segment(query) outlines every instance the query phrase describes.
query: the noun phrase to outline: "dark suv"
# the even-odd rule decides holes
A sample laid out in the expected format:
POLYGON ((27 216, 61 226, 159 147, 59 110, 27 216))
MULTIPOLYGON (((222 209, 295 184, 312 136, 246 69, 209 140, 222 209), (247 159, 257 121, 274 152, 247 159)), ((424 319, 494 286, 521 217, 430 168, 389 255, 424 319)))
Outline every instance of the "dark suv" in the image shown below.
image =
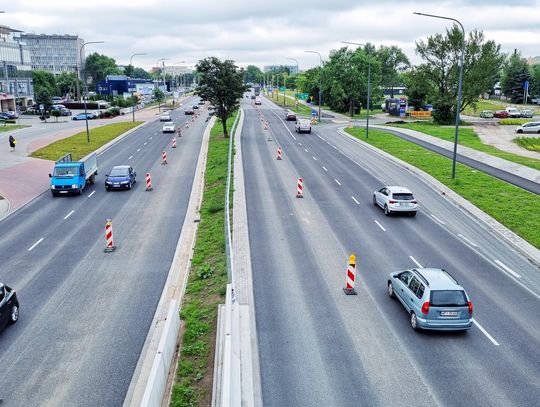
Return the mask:
POLYGON ((8 324, 13 324, 18 321, 19 315, 19 304, 16 293, 13 289, 1 283, 0 284, 0 333, 8 324))

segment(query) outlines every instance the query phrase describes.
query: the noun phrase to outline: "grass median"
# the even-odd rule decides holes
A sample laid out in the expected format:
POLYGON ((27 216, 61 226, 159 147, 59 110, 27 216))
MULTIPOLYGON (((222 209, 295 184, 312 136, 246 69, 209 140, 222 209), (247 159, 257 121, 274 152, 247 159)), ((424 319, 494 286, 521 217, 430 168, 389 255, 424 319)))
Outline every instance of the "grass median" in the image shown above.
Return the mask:
POLYGON ((367 140, 364 136, 364 128, 345 129, 350 134, 426 172, 445 185, 450 188, 540 250, 540 196, 529 192, 457 162, 456 171, 457 176, 456 180, 451 179, 451 160, 384 131, 374 129, 370 131, 370 136, 367 140))
POLYGON ((522 147, 527 149, 528 150, 533 151, 540 152, 540 138, 538 137, 519 137, 512 140, 522 147))
MULTIPOLYGON (((183 323, 182 342, 176 378, 172 393, 171 406, 180 407, 210 405, 212 397, 213 373, 218 305, 224 303, 227 280, 226 258, 224 230, 225 202, 228 152, 230 138, 223 138, 222 125, 219 119, 211 129, 205 176, 203 198, 200 211, 200 219, 189 278, 180 314, 183 323)), ((229 132, 234 121, 234 116, 226 122, 229 132)))
POLYGON ((32 157, 55 161, 68 153, 72 153, 73 160, 78 160, 129 130, 143 123, 141 120, 134 122, 122 122, 114 123, 99 127, 92 128, 89 132, 90 136, 90 143, 87 142, 87 138, 86 131, 80 132, 72 136, 54 142, 32 153, 32 157))
MULTIPOLYGON (((482 142, 472 127, 466 127, 460 126, 459 131, 458 144, 481 151, 506 160, 538 170, 540 170, 540 160, 533 158, 526 157, 512 153, 503 151, 489 145, 483 144, 482 142)), ((442 126, 432 123, 408 123, 404 124, 387 124, 396 128, 405 128, 421 132, 450 142, 454 142, 455 126, 442 126)))
POLYGON ((27 127, 31 127, 32 126, 24 125, 18 125, 4 124, 0 124, 0 133, 2 132, 6 132, 15 130, 27 127))

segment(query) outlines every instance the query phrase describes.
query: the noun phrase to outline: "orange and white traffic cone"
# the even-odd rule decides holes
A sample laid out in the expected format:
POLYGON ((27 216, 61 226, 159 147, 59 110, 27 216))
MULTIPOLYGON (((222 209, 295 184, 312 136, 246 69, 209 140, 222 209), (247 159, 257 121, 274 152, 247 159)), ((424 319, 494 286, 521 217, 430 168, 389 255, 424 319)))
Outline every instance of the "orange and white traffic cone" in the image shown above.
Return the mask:
POLYGON ((106 235, 106 246, 104 250, 106 252, 111 252, 115 250, 117 246, 114 246, 113 239, 113 234, 112 223, 111 219, 107 219, 105 227, 106 235))
POLYGON ((277 153, 277 160, 282 160, 282 150, 280 146, 278 146, 277 153))
POLYGON ((296 197, 299 198, 303 198, 303 182, 302 178, 298 178, 297 185, 297 190, 296 197))
POLYGON ((150 191, 154 188, 152 188, 151 177, 150 173, 146 173, 146 191, 150 191))
POLYGON ((354 254, 352 254, 351 256, 350 254, 349 262, 347 267, 346 276, 346 283, 344 288, 343 289, 346 295, 355 295, 357 294, 354 287, 355 285, 356 263, 354 254))
POLYGON ((167 164, 167 155, 165 151, 163 151, 162 154, 162 163, 163 165, 167 164))
POLYGON ((176 148, 176 140, 173 136, 172 143, 172 148, 176 148))

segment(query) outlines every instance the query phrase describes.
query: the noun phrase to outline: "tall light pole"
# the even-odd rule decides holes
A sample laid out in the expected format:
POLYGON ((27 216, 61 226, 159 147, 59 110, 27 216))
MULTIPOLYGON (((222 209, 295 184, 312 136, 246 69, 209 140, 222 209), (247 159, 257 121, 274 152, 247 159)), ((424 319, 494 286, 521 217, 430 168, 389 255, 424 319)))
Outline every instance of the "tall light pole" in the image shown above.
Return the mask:
MULTIPOLYGON (((88 89, 86 77, 86 69, 84 64, 84 68, 83 73, 84 71, 83 77, 85 89, 85 97, 83 97, 84 105, 85 117, 86 131, 87 139, 87 143, 90 143, 89 129, 88 124, 87 105, 88 89)), ((89 42, 84 42, 81 47, 80 50, 80 55, 81 67, 83 66, 83 62, 82 53, 84 47, 88 44, 100 44, 105 42, 103 41, 93 41, 89 42)))
MULTIPOLYGON (((163 71, 164 71, 164 62, 166 60, 168 60, 168 58, 161 58, 156 61, 156 66, 158 69, 159 71, 159 62, 162 61, 163 61, 163 71)), ((156 82, 157 83, 157 87, 159 90, 159 73, 157 77, 158 78, 156 82)), ((160 113, 161 109, 161 104, 159 100, 158 110, 160 113)), ((163 78, 164 78, 164 72, 163 72, 162 71, 163 76, 162 74, 163 78)), ((164 84, 165 86, 165 82, 164 80, 164 84)))
POLYGON ((462 41, 461 48, 460 65, 458 85, 458 90, 457 103, 455 125, 455 131, 454 144, 452 166, 452 179, 455 179, 455 174, 457 155, 458 135, 460 119, 460 115, 462 94, 463 66, 464 60, 465 38, 465 31, 463 26, 460 21, 454 18, 443 16, 422 13, 418 12, 414 12, 413 14, 435 18, 443 19, 453 21, 457 23, 460 27, 462 32, 462 41))
POLYGON ((318 118, 319 124, 321 121, 321 109, 322 89, 322 72, 323 64, 322 57, 320 53, 316 51, 309 51, 308 49, 307 53, 314 53, 318 55, 320 59, 320 75, 319 92, 319 99, 318 118))
MULTIPOLYGON (((135 102, 134 93, 133 82, 131 90, 132 88, 131 94, 133 106, 132 104, 132 121, 135 122, 135 109, 136 105, 135 102)), ((131 55, 130 60, 130 64, 129 64, 132 69, 132 76, 134 67, 133 69, 132 61, 135 56, 139 56, 148 55, 145 53, 135 53, 131 55)))
MULTIPOLYGON (((366 138, 370 137, 369 136, 369 125, 370 107, 371 85, 371 51, 369 47, 368 50, 368 83, 367 102, 367 106, 366 129, 366 138)), ((341 41, 342 43, 360 46, 365 46, 365 44, 358 43, 346 41, 341 41)))
MULTIPOLYGON (((174 84, 175 82, 175 86, 173 88, 172 86, 173 103, 173 108, 174 106, 174 88, 176 88, 176 80, 175 78, 174 84)), ((173 67, 176 66, 180 65, 185 63, 185 61, 182 61, 172 64, 173 67)), ((172 77, 175 77, 175 75, 172 75, 172 77)), ((172 85, 172 80, 171 83, 172 85)))

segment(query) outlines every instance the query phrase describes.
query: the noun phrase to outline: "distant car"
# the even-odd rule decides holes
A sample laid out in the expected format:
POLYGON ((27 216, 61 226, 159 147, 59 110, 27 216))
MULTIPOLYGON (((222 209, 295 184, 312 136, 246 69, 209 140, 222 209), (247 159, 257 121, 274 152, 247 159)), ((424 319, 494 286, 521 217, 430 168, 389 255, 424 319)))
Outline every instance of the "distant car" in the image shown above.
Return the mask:
POLYGON ((297 119, 296 114, 290 111, 286 113, 286 121, 296 121, 297 119))
POLYGON ((533 112, 532 110, 528 109, 524 109, 520 111, 520 117, 525 118, 533 118, 534 113, 533 112))
POLYGON ((13 289, 7 286, 0 282, 0 333, 7 325, 16 323, 19 317, 19 304, 16 293, 13 289))
POLYGON ((482 118, 493 118, 494 116, 493 111, 489 110, 485 110, 481 111, 479 116, 482 118))
POLYGON ((311 133, 311 123, 309 119, 297 119, 295 125, 295 130, 297 133, 308 132, 306 133, 311 133))
POLYGON ((170 114, 171 113, 162 113, 160 117, 160 121, 164 122, 168 122, 172 120, 170 114))
POLYGON ((508 107, 505 109, 508 114, 509 114, 509 117, 514 118, 519 118, 521 115, 520 110, 514 107, 508 107))
POLYGON ((136 183, 136 173, 131 166, 127 165, 122 165, 118 166, 114 166, 108 174, 106 174, 105 185, 106 192, 112 189, 131 189, 133 184, 136 183))
POLYGON ((262 103, 262 102, 261 98, 257 96, 255 99, 255 100, 254 104, 257 105, 261 105, 262 103))
POLYGON ((505 110, 497 110, 499 111, 495 111, 493 115, 494 118, 502 118, 504 119, 510 117, 509 113, 505 110))
POLYGON ((97 100, 95 103, 97 104, 98 108, 104 108, 106 109, 110 107, 111 106, 110 102, 109 102, 105 100, 97 100))
POLYGON ((52 97, 51 100, 53 104, 56 104, 61 103, 65 100, 61 97, 52 97))
POLYGON ((199 105, 193 105, 192 108, 195 109, 199 109, 199 105))
POLYGON ((72 117, 72 120, 84 120, 88 119, 89 120, 94 119, 96 118, 94 114, 95 113, 80 113, 72 117))
POLYGON ((533 133, 540 134, 540 122, 528 122, 516 128, 516 133, 533 133))
POLYGON ((257 98, 256 97, 255 95, 251 95, 251 99, 253 100, 257 98))
POLYGON ((71 110, 66 108, 62 105, 53 105, 52 110, 56 110, 60 112, 61 116, 71 116, 72 114, 71 110))
POLYGON ((192 115, 194 114, 194 110, 192 109, 187 109, 184 111, 185 115, 192 115))
POLYGON ((204 105, 206 102, 207 101, 201 100, 198 102, 198 105, 204 105))
POLYGON ((171 121, 165 123, 162 128, 163 133, 173 132, 174 134, 175 130, 175 124, 171 121))
POLYGON ((387 282, 387 292, 390 297, 398 299, 410 315, 410 325, 415 330, 442 330, 449 331, 454 330, 463 331, 471 329, 473 321, 473 305, 463 287, 444 269, 428 268, 416 268, 390 273, 387 282))
POLYGON ((7 119, 17 119, 18 117, 17 113, 13 111, 3 111, 5 112, 1 112, 1 116, 7 119))
POLYGON ((373 204, 382 208, 387 216, 397 212, 406 213, 412 216, 416 216, 418 208, 417 202, 410 190, 404 187, 398 186, 386 186, 373 192, 373 204))

